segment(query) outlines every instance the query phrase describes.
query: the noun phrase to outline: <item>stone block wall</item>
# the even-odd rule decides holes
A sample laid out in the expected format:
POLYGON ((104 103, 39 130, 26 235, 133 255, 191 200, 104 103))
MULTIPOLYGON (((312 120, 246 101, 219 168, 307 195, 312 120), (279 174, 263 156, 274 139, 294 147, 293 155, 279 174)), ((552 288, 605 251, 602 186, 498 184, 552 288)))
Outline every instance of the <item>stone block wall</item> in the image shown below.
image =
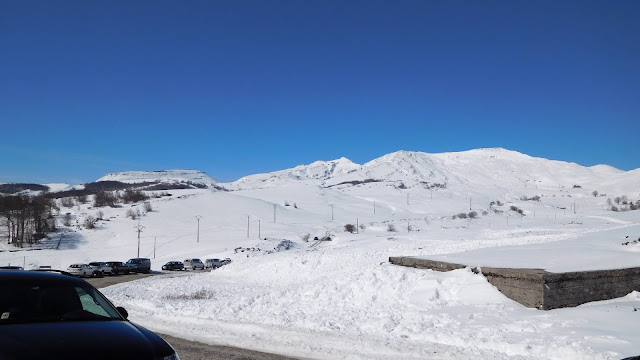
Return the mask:
MULTIPOLYGON (((593 301, 605 300, 624 296, 635 290, 640 292, 640 267, 621 269, 557 273, 553 273, 538 269, 527 269, 495 268, 486 267, 482 268, 473 268, 474 272, 483 274, 490 283, 506 296, 525 306, 546 310, 565 307, 571 307, 593 301)), ((449 271, 465 267, 465 265, 410 257, 390 257, 389 261, 396 265, 444 271, 449 271)))

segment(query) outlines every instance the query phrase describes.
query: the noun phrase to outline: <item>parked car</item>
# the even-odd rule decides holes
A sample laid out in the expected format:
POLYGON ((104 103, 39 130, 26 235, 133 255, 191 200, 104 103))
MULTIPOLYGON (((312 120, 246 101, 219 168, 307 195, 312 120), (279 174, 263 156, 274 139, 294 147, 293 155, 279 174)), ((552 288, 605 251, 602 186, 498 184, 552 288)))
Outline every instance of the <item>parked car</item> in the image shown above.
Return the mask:
POLYGON ((220 259, 214 258, 212 259, 206 259, 205 262, 205 268, 207 269, 211 268, 214 269, 219 267, 222 266, 222 262, 220 259))
POLYGON ((88 264, 84 264, 78 263, 76 264, 72 264, 67 268, 67 272, 73 275, 81 277, 90 276, 94 275, 94 271, 88 264))
POLYGON ((113 272, 111 267, 105 262, 91 262, 88 264, 94 271, 94 275, 98 276, 102 276, 106 274, 113 275, 113 272))
POLYGON ((162 270, 167 270, 171 271, 176 270, 182 270, 184 269, 184 265, 183 262, 179 261, 170 261, 168 262, 162 266, 162 270))
POLYGON ((89 283, 71 276, 59 273, 38 271, 1 271, 0 276, 0 346, 0 359, 8 360, 67 359, 97 358, 101 359, 178 360, 178 356, 173 348, 160 337, 147 329, 127 320, 127 311, 121 307, 115 307, 108 299, 89 283))
POLYGON ((213 259, 206 259, 205 264, 205 268, 210 268, 215 269, 225 265, 231 263, 231 259, 230 258, 220 259, 215 258, 213 259))
POLYGON ((114 261, 109 261, 105 263, 110 266, 112 268, 112 272, 114 275, 123 274, 129 274, 130 270, 130 269, 124 262, 114 261))
POLYGON ((204 269, 204 265, 201 260, 196 258, 191 258, 193 259, 185 259, 183 263, 184 263, 184 268, 186 269, 190 269, 194 270, 199 269, 204 269))
POLYGON ((8 265, 10 266, 0 266, 0 270, 23 270, 23 268, 19 266, 12 266, 8 265))
POLYGON ((147 258, 133 258, 128 260, 126 264, 129 268, 131 272, 144 273, 148 273, 150 272, 151 264, 151 260, 147 258))

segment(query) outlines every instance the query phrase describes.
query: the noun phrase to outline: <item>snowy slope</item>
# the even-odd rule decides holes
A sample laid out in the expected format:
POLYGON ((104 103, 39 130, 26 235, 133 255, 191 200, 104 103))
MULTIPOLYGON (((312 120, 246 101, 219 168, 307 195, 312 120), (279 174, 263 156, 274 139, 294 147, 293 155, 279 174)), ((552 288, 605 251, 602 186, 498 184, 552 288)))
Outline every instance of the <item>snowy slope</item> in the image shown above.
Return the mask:
POLYGON ((163 170, 159 171, 132 171, 113 173, 109 173, 96 181, 118 181, 126 183, 136 183, 148 181, 171 183, 174 182, 189 182, 207 185, 216 184, 217 182, 207 174, 201 171, 191 170, 163 170))
POLYGON ((225 184, 225 187, 235 190, 270 188, 279 186, 283 183, 287 183, 293 181, 306 181, 310 183, 320 185, 324 184, 326 180, 356 171, 361 167, 344 157, 339 159, 331 161, 317 161, 307 165, 300 165, 293 168, 264 174, 259 174, 247 176, 231 183, 225 184))

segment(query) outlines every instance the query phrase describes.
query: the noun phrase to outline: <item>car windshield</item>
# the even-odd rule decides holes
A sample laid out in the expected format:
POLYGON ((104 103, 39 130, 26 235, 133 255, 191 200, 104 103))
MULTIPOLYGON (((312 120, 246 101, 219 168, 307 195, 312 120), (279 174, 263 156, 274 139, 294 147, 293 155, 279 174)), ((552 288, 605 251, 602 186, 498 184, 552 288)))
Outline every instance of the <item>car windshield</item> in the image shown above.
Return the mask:
POLYGON ((22 281, 14 282, 0 282, 0 326, 8 324, 24 323, 79 321, 98 321, 123 320, 117 311, 112 307, 104 297, 91 286, 76 283, 72 284, 58 283, 28 283, 22 281))

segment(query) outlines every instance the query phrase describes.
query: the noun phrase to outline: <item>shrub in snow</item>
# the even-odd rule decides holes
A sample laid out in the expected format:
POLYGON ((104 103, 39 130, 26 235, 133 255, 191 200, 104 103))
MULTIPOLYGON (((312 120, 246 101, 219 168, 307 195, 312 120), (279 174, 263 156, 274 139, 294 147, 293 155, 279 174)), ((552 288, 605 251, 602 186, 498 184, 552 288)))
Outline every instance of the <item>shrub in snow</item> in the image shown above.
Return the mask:
POLYGON ((531 197, 522 196, 520 200, 525 201, 540 201, 541 197, 539 195, 536 195, 531 197))
POLYGON ((295 247, 295 243, 292 241, 288 240, 284 240, 280 242, 275 249, 276 250, 278 251, 289 250, 295 247))
POLYGON ((126 189, 122 195, 121 196, 123 202, 128 203, 136 203, 142 201, 147 200, 149 197, 141 191, 139 190, 126 189))
POLYGON ((204 300, 213 298, 215 291, 206 290, 202 289, 190 294, 176 294, 166 295, 164 298, 168 300, 204 300))
POLYGON ((97 191, 95 195, 94 196, 94 207, 103 207, 105 206, 116 207, 116 206, 118 199, 113 193, 104 191, 97 191))
POLYGON ((472 211, 467 214, 469 218, 474 219, 477 217, 478 213, 476 211, 472 211))
POLYGON ((344 227, 344 229, 346 232, 353 233, 356 231, 356 226, 352 224, 346 224, 344 227))
POLYGON ((73 198, 67 197, 63 198, 62 198, 60 202, 61 206, 69 208, 73 207, 75 204, 73 198))
POLYGON ((392 224, 388 224, 387 229, 388 232, 396 232, 396 229, 394 225, 392 224))
POLYGON ((457 217, 461 219, 465 219, 467 218, 467 214, 463 213, 459 213, 458 215, 457 213, 457 217))
POLYGON ((92 216, 88 215, 84 220, 84 224, 85 228, 90 229, 94 229, 95 227, 96 219, 92 216))
POLYGON ((66 213, 64 217, 63 218, 63 225, 66 226, 71 226, 71 223, 72 217, 70 213, 66 213))
POLYGON ((131 208, 127 210, 125 216, 134 220, 138 217, 137 216, 136 212, 131 208))

